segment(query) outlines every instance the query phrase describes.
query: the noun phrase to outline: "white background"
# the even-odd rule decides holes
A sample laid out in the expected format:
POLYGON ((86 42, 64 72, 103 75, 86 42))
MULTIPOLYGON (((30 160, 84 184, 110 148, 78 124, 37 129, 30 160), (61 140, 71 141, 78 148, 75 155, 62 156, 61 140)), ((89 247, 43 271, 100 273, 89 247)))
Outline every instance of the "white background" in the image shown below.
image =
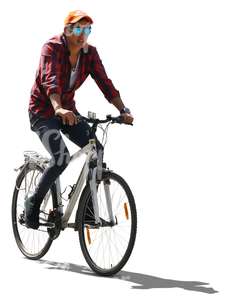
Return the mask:
MULTIPOLYGON (((72 299, 95 297, 117 299, 124 297, 132 299, 205 299, 209 297, 226 299, 227 289, 227 230, 228 168, 227 117, 228 41, 227 37, 228 19, 227 1, 194 0, 156 1, 107 1, 103 0, 65 1, 42 0, 36 1, 10 1, 1 1, 0 14, 1 45, 0 66, 1 94, 1 224, 1 292, 5 294, 3 299, 21 298, 28 299, 33 293, 33 299, 47 298, 58 299, 65 297, 72 299), (54 35, 62 32, 64 19, 69 10, 82 9, 93 17, 94 23, 89 42, 97 47, 109 77, 120 91, 124 103, 131 109, 135 119, 134 126, 114 126, 110 129, 109 139, 105 155, 110 167, 123 176, 129 183, 135 195, 138 213, 138 234, 133 254, 122 272, 112 279, 90 276, 80 249, 77 234, 70 230, 63 233, 50 250, 41 263, 25 260, 17 248, 13 236, 11 225, 11 202, 16 175, 13 169, 23 163, 23 151, 29 149, 48 155, 37 137, 30 129, 27 112, 30 91, 39 59, 40 50, 44 42, 54 35)), ((117 110, 107 102, 92 79, 88 78, 75 96, 79 111, 84 115, 89 110, 95 111, 102 118, 108 113, 117 114, 117 110)), ((65 171, 63 181, 70 183, 80 166, 76 164, 65 171)), ((78 149, 71 143, 67 142, 71 153, 78 149)))

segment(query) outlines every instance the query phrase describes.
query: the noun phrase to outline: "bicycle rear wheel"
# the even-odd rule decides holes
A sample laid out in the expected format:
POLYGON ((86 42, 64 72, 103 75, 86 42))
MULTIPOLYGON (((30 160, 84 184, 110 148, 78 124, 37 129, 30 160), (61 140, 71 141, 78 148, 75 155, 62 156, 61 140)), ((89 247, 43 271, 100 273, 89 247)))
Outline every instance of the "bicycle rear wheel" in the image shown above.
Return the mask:
MULTIPOLYGON (((42 226, 38 230, 34 230, 25 226, 24 221, 24 205, 25 197, 34 191, 37 184, 44 170, 39 165, 26 163, 19 174, 16 181, 16 185, 14 189, 12 204, 12 222, 13 230, 15 238, 17 245, 20 250, 27 258, 35 260, 39 259, 45 255, 49 249, 52 243, 52 240, 46 228, 42 226)), ((54 196, 53 190, 49 190, 46 195, 41 205, 40 212, 40 220, 47 222, 48 220, 49 211, 52 210, 53 211, 54 196)))
POLYGON ((93 271, 102 276, 112 276, 121 270, 128 260, 133 249, 135 241, 137 228, 137 216, 135 203, 133 195, 127 183, 118 175, 112 172, 107 172, 98 187, 97 192, 99 211, 99 216, 102 221, 102 225, 91 224, 91 220, 93 220, 93 213, 91 209, 91 195, 89 186, 86 187, 81 197, 78 210, 78 216, 75 218, 78 225, 80 244, 82 251, 86 261, 93 271), (110 224, 103 182, 109 183, 112 207, 114 217, 116 225, 110 224))

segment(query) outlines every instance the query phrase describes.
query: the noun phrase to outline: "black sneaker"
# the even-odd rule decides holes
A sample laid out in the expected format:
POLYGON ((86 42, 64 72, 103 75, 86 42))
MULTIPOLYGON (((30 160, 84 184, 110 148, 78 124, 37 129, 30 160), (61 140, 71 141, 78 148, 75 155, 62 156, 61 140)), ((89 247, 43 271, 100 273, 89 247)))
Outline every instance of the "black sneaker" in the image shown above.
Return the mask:
POLYGON ((37 229, 39 228, 39 207, 36 206, 32 197, 33 196, 29 197, 25 200, 25 205, 24 203, 25 209, 25 224, 28 228, 37 229))

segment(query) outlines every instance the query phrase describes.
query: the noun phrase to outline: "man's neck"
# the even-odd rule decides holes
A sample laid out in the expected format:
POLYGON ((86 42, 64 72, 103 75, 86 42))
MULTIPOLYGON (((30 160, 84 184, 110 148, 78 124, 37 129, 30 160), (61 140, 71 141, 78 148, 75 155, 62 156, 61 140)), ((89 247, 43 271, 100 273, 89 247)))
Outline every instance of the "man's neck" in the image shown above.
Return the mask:
POLYGON ((70 54, 74 56, 78 55, 81 49, 82 48, 74 47, 69 47, 70 54))
POLYGON ((81 47, 78 47, 71 43, 69 39, 67 37, 67 45, 71 55, 76 56, 74 55, 78 55, 81 49, 81 47))

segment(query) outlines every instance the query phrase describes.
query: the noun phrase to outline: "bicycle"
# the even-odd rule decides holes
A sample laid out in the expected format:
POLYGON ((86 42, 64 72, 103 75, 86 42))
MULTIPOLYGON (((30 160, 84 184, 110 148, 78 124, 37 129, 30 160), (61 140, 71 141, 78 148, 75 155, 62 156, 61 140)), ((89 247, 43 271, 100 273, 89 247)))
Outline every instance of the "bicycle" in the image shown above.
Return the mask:
POLYGON ((88 118, 80 116, 79 121, 86 121, 92 124, 90 127, 90 136, 89 143, 83 148, 71 155, 69 163, 75 160, 83 154, 86 154, 85 162, 76 183, 70 186, 71 190, 68 196, 68 203, 65 209, 62 200, 64 199, 59 176, 55 181, 45 196, 41 205, 39 218, 40 226, 38 230, 29 229, 25 226, 24 215, 24 201, 34 189, 38 179, 49 163, 50 159, 34 151, 24 151, 24 162, 20 167, 15 169, 15 171, 20 171, 17 177, 13 195, 12 206, 12 223, 14 236, 18 247, 25 257, 34 260, 40 259, 47 253, 53 241, 59 236, 60 232, 68 228, 72 228, 79 233, 80 246, 85 259, 92 270, 96 273, 103 276, 111 276, 120 271, 127 262, 132 252, 135 242, 137 227, 137 213, 134 198, 129 186, 123 178, 109 169, 103 159, 104 151, 100 149, 97 151, 95 140, 95 134, 99 126, 103 129, 103 141, 107 136, 109 124, 122 123, 121 116, 117 117, 113 117, 108 114, 104 120, 97 119, 95 113, 89 113, 88 118), (68 222, 77 202, 78 205, 74 223, 68 222), (101 124, 107 123, 106 128, 102 128, 101 124))

